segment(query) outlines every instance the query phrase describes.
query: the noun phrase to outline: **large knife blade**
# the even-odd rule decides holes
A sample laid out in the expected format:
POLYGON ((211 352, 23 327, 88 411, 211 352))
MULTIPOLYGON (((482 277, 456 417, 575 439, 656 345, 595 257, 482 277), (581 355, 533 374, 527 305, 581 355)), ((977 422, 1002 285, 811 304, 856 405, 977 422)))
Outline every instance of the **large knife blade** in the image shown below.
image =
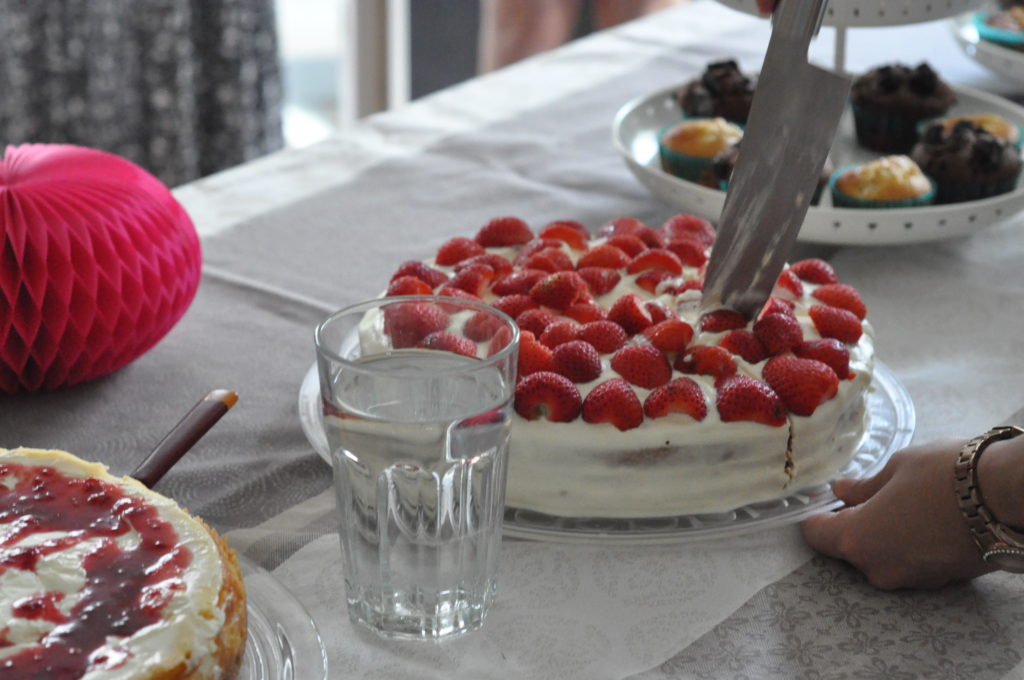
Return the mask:
POLYGON ((794 244, 835 135, 852 79, 807 63, 808 46, 820 26, 826 0, 783 0, 773 16, 773 29, 718 227, 718 235, 707 267, 701 309, 704 313, 724 306, 737 310, 752 320, 769 296, 794 244))

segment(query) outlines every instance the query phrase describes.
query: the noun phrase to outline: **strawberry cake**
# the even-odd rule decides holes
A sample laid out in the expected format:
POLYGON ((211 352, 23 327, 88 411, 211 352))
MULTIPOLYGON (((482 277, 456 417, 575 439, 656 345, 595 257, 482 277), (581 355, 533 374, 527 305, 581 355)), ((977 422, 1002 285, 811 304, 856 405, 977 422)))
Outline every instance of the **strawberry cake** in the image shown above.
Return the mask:
MULTIPOLYGON (((564 517, 629 518, 724 512, 744 505, 773 500, 828 480, 853 456, 866 428, 866 394, 873 372, 873 341, 864 303, 855 289, 839 282, 830 264, 815 258, 794 263, 783 271, 767 303, 753 322, 726 308, 700 315, 702 281, 716 233, 709 222, 691 215, 675 215, 658 229, 631 218, 616 218, 592 234, 580 223, 556 220, 535 230, 516 217, 491 219, 473 238, 455 237, 441 245, 432 260, 402 263, 391 278, 387 295, 438 294, 484 300, 513 317, 522 330, 510 450, 507 501, 513 507, 564 517)), ((435 341, 437 329, 426 323, 400 329, 405 346, 435 341)), ((481 334, 478 351, 485 352, 488 338, 481 334)))
POLYGON ((115 478, 101 465, 85 462, 66 452, 0 448, 0 676, 6 680, 39 679, 62 680, 230 680, 237 677, 246 643, 246 601, 242 577, 232 552, 205 524, 194 518, 171 501, 130 478, 115 478))

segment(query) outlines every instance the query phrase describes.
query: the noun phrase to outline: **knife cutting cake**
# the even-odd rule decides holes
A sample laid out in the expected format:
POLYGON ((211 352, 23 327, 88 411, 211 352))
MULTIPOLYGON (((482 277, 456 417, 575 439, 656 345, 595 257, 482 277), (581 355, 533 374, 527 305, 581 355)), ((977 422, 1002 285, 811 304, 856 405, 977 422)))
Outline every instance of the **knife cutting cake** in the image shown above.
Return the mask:
MULTIPOLYGON (((405 262, 393 274, 387 295, 436 293, 484 300, 515 318, 522 332, 509 463, 507 501, 510 506, 566 517, 649 517, 718 512, 780 497, 831 478, 852 457, 866 429, 865 400, 873 369, 873 341, 864 303, 855 288, 841 283, 827 262, 810 258, 784 269, 767 304, 753 323, 725 308, 699 315, 703 275, 716 232, 709 222, 691 215, 676 215, 657 229, 629 217, 612 220, 592 236, 583 225, 570 221, 553 221, 535 233, 523 220, 507 216, 489 221, 473 238, 455 237, 441 245, 432 260, 405 262)), ((439 330, 412 315, 400 331, 406 347, 439 330)), ((486 354, 488 337, 480 335, 477 352, 486 354)))
POLYGON ((233 553, 212 530, 165 497, 128 478, 115 478, 101 465, 84 461, 64 451, 0 448, 0 676, 7 680, 37 679, 136 680, 228 680, 237 677, 246 642, 246 603, 242 577, 233 553))

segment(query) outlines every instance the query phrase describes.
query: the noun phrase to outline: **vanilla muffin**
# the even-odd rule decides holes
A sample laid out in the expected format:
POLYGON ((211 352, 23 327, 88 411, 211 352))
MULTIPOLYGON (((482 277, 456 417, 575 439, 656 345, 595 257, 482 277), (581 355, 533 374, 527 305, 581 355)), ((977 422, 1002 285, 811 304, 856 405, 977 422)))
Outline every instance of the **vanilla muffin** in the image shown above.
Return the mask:
POLYGON ((896 208, 926 205, 933 201, 935 194, 934 184, 914 161, 903 155, 892 155, 858 166, 847 166, 834 173, 830 183, 834 206, 840 207, 867 208, 896 208))
POLYGON ((740 127, 720 117, 713 118, 685 120, 667 128, 659 135, 659 152, 663 167, 670 174, 714 188, 719 188, 712 169, 713 158, 722 150, 741 139, 743 132, 740 127))

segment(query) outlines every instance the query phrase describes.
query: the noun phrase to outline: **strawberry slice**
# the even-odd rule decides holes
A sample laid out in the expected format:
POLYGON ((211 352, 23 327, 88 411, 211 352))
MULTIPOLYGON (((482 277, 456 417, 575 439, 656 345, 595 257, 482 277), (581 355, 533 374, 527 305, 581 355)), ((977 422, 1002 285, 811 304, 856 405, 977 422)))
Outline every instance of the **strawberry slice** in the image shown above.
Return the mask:
POLYGON ((655 248, 645 251, 631 260, 626 269, 627 273, 634 274, 648 270, 657 270, 667 272, 673 276, 682 275, 683 264, 675 254, 668 250, 655 248))
POLYGON ((841 379, 851 379, 856 376, 849 368, 850 353, 846 346, 840 341, 834 338, 823 338, 802 343, 793 349, 794 355, 801 358, 814 359, 827 364, 836 374, 841 379))
POLYGON ((776 288, 782 291, 788 292, 791 298, 798 299, 802 297, 803 293, 803 285, 797 275, 790 269, 786 269, 780 275, 776 283, 776 288))
POLYGON ((583 403, 582 411, 584 421, 591 423, 610 423, 622 432, 642 425, 643 419, 643 407, 637 395, 625 380, 614 378, 600 384, 590 391, 583 403))
POLYGON ((717 390, 716 405, 722 422, 751 421, 775 427, 781 427, 788 422, 785 407, 780 397, 765 383, 746 376, 735 374, 716 379, 715 385, 717 390))
POLYGON ((611 368, 618 373, 626 380, 631 383, 647 389, 651 389, 667 383, 671 378, 672 368, 663 352, 652 345, 643 345, 626 346, 620 349, 611 357, 611 368))
POLYGON ((573 220, 555 220, 548 224, 545 228, 555 226, 564 226, 576 231, 588 239, 590 238, 590 234, 587 228, 580 222, 573 220))
POLYGON ((653 346, 664 352, 678 352, 683 351, 693 338, 693 328, 687 323, 679 319, 666 319, 644 330, 643 334, 653 346))
POLYGON ((719 378, 736 373, 738 367, 729 351, 717 346, 698 345, 690 348, 684 354, 680 354, 675 361, 675 368, 683 373, 690 374, 710 375, 719 378))
POLYGON ((703 291, 703 281, 698 279, 694 279, 686 281, 678 287, 676 292, 679 294, 690 290, 703 291))
POLYGON ((646 416, 653 419, 663 417, 673 413, 679 413, 688 415, 697 421, 702 421, 707 415, 707 403, 703 392, 697 383, 688 377, 679 377, 652 391, 644 401, 643 408, 646 416))
POLYGON ((635 235, 649 247, 654 248, 664 248, 664 240, 661 233, 637 219, 628 217, 621 217, 612 220, 607 223, 599 230, 599 234, 608 236, 627 235, 635 235))
POLYGON ((550 275, 539 281, 532 287, 529 294, 538 304, 559 310, 564 310, 573 304, 584 300, 585 295, 588 291, 588 285, 581 275, 574 271, 560 271, 550 275))
POLYGON ((571 422, 581 413, 581 397, 575 385, 565 377, 551 371, 542 371, 527 376, 520 380, 515 389, 514 402, 515 411, 522 417, 528 420, 545 419, 554 422, 571 422))
POLYGON ((447 287, 457 288, 473 294, 478 297, 482 297, 495 277, 495 272, 490 266, 483 264, 474 264, 463 268, 454 275, 447 283, 447 287))
POLYGON ((513 334, 509 326, 501 324, 492 338, 488 346, 487 356, 490 357, 496 354, 510 344, 512 340, 513 334))
POLYGON ((442 244, 439 248, 435 257, 436 264, 443 266, 450 266, 474 256, 483 254, 485 251, 483 246, 471 239, 463 237, 455 237, 442 244))
POLYGON ((539 337, 547 326, 557 320, 557 317, 548 311, 539 309, 530 309, 523 312, 515 318, 517 324, 521 330, 532 332, 535 336, 539 337))
POLYGON ((695 267, 701 267, 708 261, 709 257, 705 245, 693 238, 677 238, 666 244, 666 249, 676 255, 684 265, 695 267))
POLYGON ((635 294, 627 294, 618 299, 610 309, 608 319, 620 325, 628 334, 632 335, 641 332, 653 323, 650 312, 641 298, 635 294))
POLYGON ((645 307, 651 318, 651 324, 657 324, 671 318, 676 318, 675 314, 670 310, 659 303, 654 301, 648 301, 645 303, 645 307))
POLYGON ((519 294, 501 296, 492 302, 491 305, 515 319, 525 311, 538 308, 540 306, 529 295, 519 294))
POLYGON ((456 264, 453 271, 456 273, 469 266, 481 264, 488 266, 495 272, 495 278, 499 278, 513 272, 513 267, 510 261, 499 255, 494 253, 484 253, 484 254, 471 257, 456 264))
POLYGON ((832 398, 837 393, 839 380, 831 367, 817 360, 790 356, 777 356, 768 360, 763 369, 763 377, 768 384, 779 396, 789 411, 799 416, 811 416, 820 404, 832 398))
POLYGON ((582 326, 577 322, 570 320, 556 320, 548 325, 538 339, 541 343, 550 348, 553 349, 565 343, 579 339, 582 326))
POLYGON ((439 351, 445 351, 476 358, 477 354, 477 348, 475 342, 465 337, 459 336, 447 331, 438 331, 429 334, 417 343, 416 347, 439 351))
POLYGON ((796 318, 790 314, 778 313, 770 313, 757 320, 753 326, 753 334, 759 340, 766 351, 771 355, 779 354, 792 349, 803 341, 802 328, 796 318))
POLYGON ((621 279, 621 275, 617 270, 606 267, 584 267, 578 269, 577 272, 587 283, 591 293, 596 296, 604 295, 614 289, 621 279))
POLYGON ((390 283, 386 292, 386 296, 413 295, 428 295, 432 292, 432 288, 426 283, 417 277, 409 275, 394 278, 390 283))
POLYGON ((825 284, 813 291, 812 296, 828 305, 850 311, 862 321, 866 316, 868 310, 858 291, 853 286, 838 284, 825 284))
POLYGON ((624 346, 628 340, 628 336, 623 328, 614 322, 603 320, 584 323, 580 331, 580 338, 594 346, 600 354, 612 353, 624 346))
POLYGON ((429 334, 446 329, 449 322, 448 314, 434 304, 421 302, 405 302, 386 306, 383 311, 384 317, 383 330, 391 339, 393 348, 403 348, 414 347, 429 334))
POLYGON ((638 287, 650 293, 655 294, 659 294, 659 286, 665 281, 672 279, 673 275, 667 271, 655 270, 647 270, 637 275, 634 282, 638 287))
POLYGON ((619 269, 628 265, 631 259, 624 251, 616 247, 606 243, 590 249, 577 261, 577 268, 592 267, 605 267, 613 269, 619 269))
POLYGON ((419 261, 411 260, 401 264, 391 279, 392 281, 403 276, 413 276, 420 279, 425 283, 433 290, 448 280, 448 275, 419 261))
POLYGON ((608 311, 590 302, 580 302, 572 304, 564 311, 564 315, 577 321, 584 324, 594 321, 606 320, 608 315, 608 311))
MULTIPOLYGON (((442 296, 454 297, 473 301, 482 302, 482 299, 478 296, 465 290, 450 285, 446 285, 436 292, 437 295, 442 296)), ((458 307, 447 310, 454 312, 459 311, 458 307)))
POLYGON ((597 350, 590 344, 582 340, 574 340, 557 346, 552 353, 553 367, 556 372, 575 383, 589 382, 598 378, 602 370, 601 360, 597 350))
POLYGON ((717 235, 715 230, 709 221, 692 214, 679 214, 669 218, 662 226, 661 230, 666 240, 671 243, 674 239, 689 238, 695 239, 706 247, 710 247, 714 242, 717 235))
POLYGON ((606 245, 613 246, 623 251, 631 258, 636 256, 649 248, 639 237, 628 234, 621 234, 608 238, 605 242, 606 245))
POLYGON ((552 351, 538 341, 532 332, 525 330, 521 330, 517 365, 519 378, 539 372, 548 371, 553 371, 552 351))
POLYGON ((822 337, 837 339, 845 343, 854 344, 860 339, 863 331, 860 319, 852 312, 836 307, 824 305, 812 305, 809 310, 809 315, 816 329, 822 337))
POLYGON ((499 247, 521 245, 527 243, 535 237, 524 220, 516 217, 507 216, 494 218, 481 228, 474 239, 483 247, 499 247))
POLYGON ((533 255, 550 248, 560 249, 561 245, 560 241, 553 239, 546 239, 536 238, 523 246, 516 255, 513 263, 518 267, 522 267, 523 263, 533 255))
POLYGON ((739 329, 728 332, 719 342, 719 346, 753 364, 763 361, 768 355, 764 347, 754 334, 746 330, 739 329))
POLYGON ((522 268, 536 269, 540 269, 551 273, 575 269, 573 263, 569 256, 559 248, 547 248, 532 255, 522 263, 522 268))
POLYGON ((789 270, 802 280, 816 284, 822 284, 837 283, 838 279, 832 267, 824 260, 817 258, 809 258, 795 263, 790 266, 789 270))
POLYGON ((501 296, 517 294, 528 294, 530 290, 536 282, 547 276, 549 272, 543 270, 533 269, 526 269, 510 273, 494 283, 492 287, 492 292, 497 295, 501 296))
POLYGON ((772 313, 780 313, 784 314, 795 315, 795 303, 784 298, 776 297, 770 297, 761 310, 759 314, 759 318, 772 313))
POLYGON ((499 320, 492 315, 482 312, 478 312, 469 318, 463 328, 463 334, 469 339, 475 342, 484 342, 491 339, 503 325, 499 320))
POLYGON ((729 309, 719 309, 710 312, 702 316, 698 324, 701 331, 712 333, 744 328, 747 324, 747 319, 737 311, 729 309))
POLYGON ((585 230, 581 232, 578 228, 571 226, 565 222, 552 222, 543 229, 538 235, 542 238, 559 240, 568 244, 574 250, 582 251, 586 249, 589 237, 585 230))

